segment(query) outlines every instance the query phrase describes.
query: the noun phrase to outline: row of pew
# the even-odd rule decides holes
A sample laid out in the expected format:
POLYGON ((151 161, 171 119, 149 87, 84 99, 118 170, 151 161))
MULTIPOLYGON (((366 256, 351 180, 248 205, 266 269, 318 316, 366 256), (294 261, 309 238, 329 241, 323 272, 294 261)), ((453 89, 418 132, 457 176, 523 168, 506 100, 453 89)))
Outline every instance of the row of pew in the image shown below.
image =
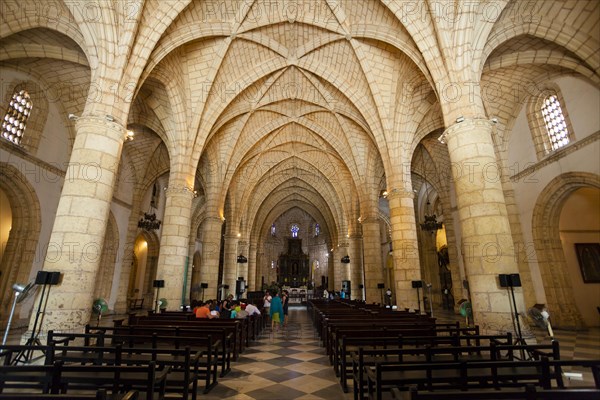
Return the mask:
POLYGON ((575 399, 593 397, 600 398, 600 360, 561 360, 558 340, 548 344, 526 344, 522 341, 515 341, 510 332, 500 335, 482 335, 478 327, 461 327, 459 323, 443 325, 427 315, 392 310, 349 300, 319 300, 308 301, 308 309, 317 333, 343 390, 347 393, 352 387, 355 400, 374 399, 433 399, 458 398, 467 393, 477 393, 476 397, 463 397, 483 399, 510 398, 497 394, 507 392, 519 393, 517 398, 554 398, 575 399), (564 369, 583 369, 591 372, 596 387, 580 389, 567 388, 563 376, 564 369))
POLYGON ((192 313, 181 311, 129 317, 127 321, 115 320, 111 326, 88 326, 80 333, 48 331, 47 344, 38 346, 0 346, 0 398, 23 398, 27 395, 66 398, 81 394, 82 398, 102 398, 121 399, 161 399, 172 392, 182 399, 196 399, 199 391, 207 393, 218 384, 218 378, 226 375, 245 348, 258 338, 267 321, 263 316, 252 316, 242 319, 194 319, 192 313), (35 363, 21 363, 23 354, 28 354, 27 359, 34 359, 29 355, 36 354, 35 363))

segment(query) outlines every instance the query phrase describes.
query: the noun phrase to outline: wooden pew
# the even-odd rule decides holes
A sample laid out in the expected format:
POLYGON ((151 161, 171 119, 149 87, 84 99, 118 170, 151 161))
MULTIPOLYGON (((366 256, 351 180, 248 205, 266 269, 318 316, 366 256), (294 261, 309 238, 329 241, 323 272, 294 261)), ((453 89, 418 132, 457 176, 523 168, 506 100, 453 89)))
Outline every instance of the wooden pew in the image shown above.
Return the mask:
POLYGON ((155 362, 151 362, 145 366, 101 365, 63 365, 57 369, 60 371, 60 380, 59 384, 62 393, 68 393, 69 390, 86 391, 95 391, 102 388, 109 390, 114 394, 130 390, 138 390, 146 393, 146 400, 153 400, 155 392, 160 400, 164 397, 165 393, 167 376, 170 371, 170 367, 165 367, 159 371, 155 362))
MULTIPOLYGON (((31 393, 20 392, 18 393, 0 393, 0 400, 26 400, 30 399, 35 400, 109 400, 110 398, 107 394, 105 389, 100 389, 94 394, 53 394, 31 393)), ((138 391, 128 391, 127 393, 118 396, 119 400, 137 400, 139 395, 138 391)))
POLYGON ((600 389, 539 389, 532 385, 526 385, 525 389, 497 390, 480 390, 458 391, 440 391, 434 392, 420 391, 414 386, 410 387, 408 391, 402 391, 398 388, 392 388, 392 398, 398 400, 502 400, 506 399, 511 400, 596 400, 600 398, 600 389))
POLYGON ((0 365, 0 392, 4 394, 6 389, 11 389, 19 392, 23 391, 38 396, 45 394, 69 394, 70 390, 97 392, 99 389, 110 390, 113 395, 132 390, 146 391, 146 400, 152 400, 156 391, 159 398, 164 398, 166 379, 169 370, 168 366, 159 371, 153 361, 146 366, 86 365, 65 365, 59 361, 51 365, 0 365))
POLYGON ((184 400, 188 398, 191 391, 193 400, 197 397, 198 380, 206 375, 206 387, 216 385, 216 370, 212 381, 210 372, 201 373, 200 362, 203 356, 201 352, 194 353, 188 346, 184 349, 125 348, 120 345, 114 347, 90 347, 68 346, 56 346, 47 353, 46 365, 59 361, 66 365, 78 364, 83 365, 89 364, 96 365, 133 365, 142 366, 147 365, 151 362, 155 362, 159 368, 171 367, 165 390, 169 392, 181 393, 184 400))
POLYGON ((199 328, 160 326, 129 326, 123 325, 114 327, 94 327, 86 326, 86 334, 103 333, 103 338, 108 338, 112 343, 115 339, 118 339, 116 343, 121 343, 124 337, 129 337, 127 344, 129 347, 133 347, 135 343, 142 343, 147 340, 143 337, 150 337, 154 334, 161 336, 186 337, 203 338, 211 337, 214 343, 219 343, 216 360, 221 364, 221 377, 225 376, 231 369, 231 360, 233 353, 233 334, 230 330, 219 328, 208 329, 206 328, 199 329, 199 328))
POLYGON ((98 334, 59 334, 49 331, 48 336, 49 343, 56 344, 48 352, 46 360, 47 365, 59 359, 65 363, 73 363, 103 365, 144 365, 144 363, 155 362, 158 366, 171 368, 171 373, 168 380, 167 391, 183 392, 183 397, 187 398, 191 388, 193 399, 195 399, 198 380, 204 380, 204 394, 208 393, 217 383, 217 357, 219 342, 214 342, 211 337, 160 336, 155 333, 148 335, 109 335, 104 333, 98 334), (96 346, 77 346, 68 343, 77 339, 85 339, 90 336, 96 337, 100 335, 104 347, 96 346))
POLYGON ((61 364, 55 365, 4 365, 0 366, 0 393, 4 393, 6 389, 20 391, 24 391, 41 394, 46 393, 58 393, 60 377, 60 369, 56 370, 61 364))
POLYGON ((181 321, 162 319, 149 319, 145 317, 141 317, 136 320, 135 324, 129 324, 129 326, 141 326, 166 327, 195 328, 200 331, 202 328, 209 329, 219 329, 224 330, 227 334, 232 333, 233 335, 233 359, 237 360, 244 349, 246 341, 246 331, 243 330, 244 326, 242 320, 236 319, 198 319, 189 321, 181 320, 181 321))
POLYGON ((567 365, 577 365, 593 369, 597 390, 600 379, 599 373, 600 361, 596 360, 551 360, 544 357, 540 360, 518 361, 489 361, 430 363, 414 364, 380 363, 365 369, 368 385, 369 398, 380 400, 384 398, 384 392, 390 392, 391 388, 396 386, 405 390, 413 384, 420 390, 435 391, 443 390, 502 389, 506 388, 523 387, 530 383, 545 389, 559 388, 564 389, 559 376, 563 367, 567 365))

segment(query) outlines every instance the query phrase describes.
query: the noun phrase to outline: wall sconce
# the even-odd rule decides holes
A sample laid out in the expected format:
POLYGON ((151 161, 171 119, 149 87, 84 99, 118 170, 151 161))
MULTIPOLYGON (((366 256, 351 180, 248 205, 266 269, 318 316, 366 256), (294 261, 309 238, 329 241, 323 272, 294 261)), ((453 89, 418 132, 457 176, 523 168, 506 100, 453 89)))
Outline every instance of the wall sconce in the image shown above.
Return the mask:
POLYGON ((348 255, 345 256, 340 259, 341 263, 347 264, 350 263, 350 259, 348 255))
POLYGON ((105 119, 110 122, 113 122, 114 121, 114 117, 111 115, 105 115, 105 119))
POLYGON ((135 133, 131 130, 127 130, 125 138, 125 141, 132 141, 134 139, 135 133))
POLYGON ((70 113, 69 115, 68 113, 68 119, 72 121, 77 121, 79 118, 80 117, 74 114, 70 113))
POLYGON ((446 135, 444 132, 443 134, 439 136, 437 140, 442 144, 443 144, 447 143, 445 141, 445 135, 446 135))
POLYGON ((247 263, 247 258, 244 256, 240 254, 241 255, 237 256, 237 263, 247 263))
POLYGON ((460 116, 456 118, 456 123, 461 123, 465 121, 465 120, 464 116, 460 116))

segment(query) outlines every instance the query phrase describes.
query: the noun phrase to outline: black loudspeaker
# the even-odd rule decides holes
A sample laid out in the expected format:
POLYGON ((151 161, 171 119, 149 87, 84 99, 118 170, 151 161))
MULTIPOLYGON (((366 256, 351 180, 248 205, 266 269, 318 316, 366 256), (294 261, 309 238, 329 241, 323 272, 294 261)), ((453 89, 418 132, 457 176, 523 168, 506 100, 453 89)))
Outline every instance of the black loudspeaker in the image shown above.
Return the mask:
POLYGON ((36 276, 35 284, 48 285, 56 285, 60 283, 61 272, 57 272, 43 271, 38 271, 37 275, 36 276))
POLYGON ((153 287, 158 288, 163 288, 164 286, 164 280, 154 280, 153 283, 153 287))
POLYGON ((500 287, 522 287, 519 274, 499 274, 500 287))
POLYGON ((385 284, 383 283, 378 283, 377 286, 378 289, 382 289, 385 288, 385 284))
POLYGON ((229 289, 229 285, 223 285, 224 290, 225 289, 229 289))
POLYGON ((201 282, 200 287, 204 289, 208 288, 208 283, 202 283, 201 282))
POLYGON ((413 281, 412 282, 412 288, 422 288, 423 286, 423 281, 419 280, 415 280, 413 281))
POLYGON ((364 287, 365 286, 361 284, 359 285, 358 286, 359 289, 363 289, 364 287))

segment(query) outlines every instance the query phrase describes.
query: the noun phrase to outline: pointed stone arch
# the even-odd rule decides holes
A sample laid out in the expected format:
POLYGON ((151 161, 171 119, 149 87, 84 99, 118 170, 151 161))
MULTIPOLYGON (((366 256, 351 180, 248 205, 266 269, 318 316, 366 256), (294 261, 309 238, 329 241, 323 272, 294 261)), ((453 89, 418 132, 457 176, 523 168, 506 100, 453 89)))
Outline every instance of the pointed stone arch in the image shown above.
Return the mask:
POLYGON ((574 302, 573 292, 568 274, 566 261, 561 242, 559 228, 560 214, 565 202, 572 193, 578 189, 585 187, 600 188, 600 177, 596 174, 584 172, 569 172, 556 177, 547 185, 538 197, 533 213, 532 221, 534 245, 545 291, 547 306, 551 313, 553 324, 564 328, 583 328, 583 319, 574 302))
MULTIPOLYGON (((12 215, 11 230, 0 265, 1 274, 0 279, 0 312, 4 324, 12 299, 13 293, 11 288, 14 283, 26 284, 30 279, 41 227, 41 217, 39 200, 34 189, 25 176, 13 165, 6 163, 0 163, 0 189, 5 193, 10 205, 12 215)), ((44 255, 44 252, 40 251, 39 255, 44 255)))

